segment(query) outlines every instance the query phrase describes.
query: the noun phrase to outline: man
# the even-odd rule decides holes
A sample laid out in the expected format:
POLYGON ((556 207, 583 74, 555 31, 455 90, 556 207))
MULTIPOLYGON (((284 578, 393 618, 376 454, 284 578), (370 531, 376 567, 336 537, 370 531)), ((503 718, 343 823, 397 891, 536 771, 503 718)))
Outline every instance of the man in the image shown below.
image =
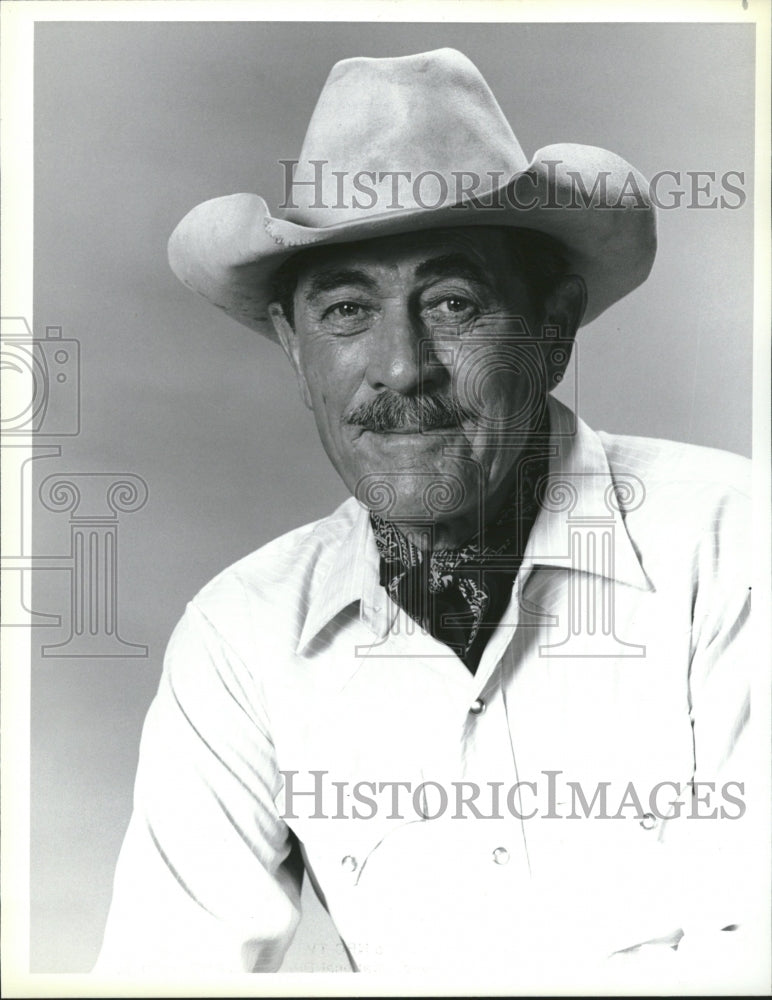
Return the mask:
POLYGON ((256 195, 235 195, 199 205, 170 238, 170 263, 180 279, 239 321, 282 344, 327 453, 353 497, 330 516, 276 540, 222 573, 191 602, 169 645, 161 685, 143 733, 133 816, 119 864, 99 970, 202 973, 277 970, 296 927, 304 869, 331 915, 355 969, 367 971, 498 969, 515 982, 554 982, 562 969, 580 978, 611 963, 650 963, 673 981, 736 947, 750 903, 738 860, 746 810, 742 750, 747 714, 748 521, 744 461, 709 449, 595 433, 549 395, 566 371, 576 330, 646 280, 655 256, 655 220, 644 177, 611 152, 577 145, 550 146, 528 160, 476 66, 453 50, 400 58, 345 60, 334 67, 317 104, 280 219, 256 195))

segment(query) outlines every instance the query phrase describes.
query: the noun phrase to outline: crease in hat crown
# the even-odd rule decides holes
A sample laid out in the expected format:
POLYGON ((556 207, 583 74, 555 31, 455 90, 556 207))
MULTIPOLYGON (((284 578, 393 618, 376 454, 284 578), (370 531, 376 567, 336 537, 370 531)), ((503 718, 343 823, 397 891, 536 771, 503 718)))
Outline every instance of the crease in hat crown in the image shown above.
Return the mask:
POLYGON ((492 178, 510 178, 527 169, 528 161, 500 107, 478 68, 462 53, 446 47, 436 51, 394 58, 353 58, 338 62, 331 70, 313 112, 295 170, 292 200, 296 206, 285 209, 285 218, 303 225, 324 227, 387 211, 418 209, 452 203, 462 175, 479 178, 478 196, 496 187, 492 178), (374 204, 350 191, 354 176, 366 177, 368 189, 376 191, 374 204), (407 178, 394 177, 395 173, 408 174, 407 178), (400 191, 395 198, 395 181, 400 191), (314 164, 324 163, 322 171, 314 164))
POLYGON ((527 157, 480 70, 463 53, 446 48, 408 56, 346 59, 333 65, 312 113, 291 184, 280 207, 272 211, 257 193, 240 193, 211 199, 193 208, 176 227, 169 240, 169 265, 182 282, 240 323, 276 340, 268 314, 276 272, 289 257, 305 248, 348 243, 432 228, 489 225, 528 229, 547 234, 560 242, 570 271, 583 277, 588 295, 584 326, 647 279, 656 254, 656 219, 645 178, 621 156, 596 146, 556 142, 527 157), (631 182, 642 192, 640 205, 621 204, 613 211, 593 203, 566 208, 575 198, 577 178, 588 193, 602 176, 608 201, 621 197, 631 182), (368 182, 358 192, 353 179, 358 175, 368 182))

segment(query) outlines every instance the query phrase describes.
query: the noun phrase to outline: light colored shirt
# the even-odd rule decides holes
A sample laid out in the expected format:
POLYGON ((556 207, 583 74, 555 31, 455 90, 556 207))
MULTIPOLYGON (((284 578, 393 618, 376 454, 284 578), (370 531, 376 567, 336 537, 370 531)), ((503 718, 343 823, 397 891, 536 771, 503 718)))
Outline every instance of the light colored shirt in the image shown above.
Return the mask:
POLYGON ((552 452, 544 497, 507 610, 489 639, 476 674, 395 606, 378 582, 378 558, 367 511, 352 498, 331 515, 273 541, 221 573, 191 601, 168 646, 161 683, 143 730, 133 813, 117 867, 113 900, 97 971, 214 973, 278 970, 297 924, 303 867, 316 886, 357 969, 365 971, 452 970, 467 965, 509 971, 582 968, 654 948, 660 955, 713 954, 738 932, 722 929, 742 924, 752 891, 742 873, 747 788, 742 746, 748 711, 748 671, 754 661, 745 637, 750 594, 746 459, 694 446, 594 432, 551 399, 552 452))

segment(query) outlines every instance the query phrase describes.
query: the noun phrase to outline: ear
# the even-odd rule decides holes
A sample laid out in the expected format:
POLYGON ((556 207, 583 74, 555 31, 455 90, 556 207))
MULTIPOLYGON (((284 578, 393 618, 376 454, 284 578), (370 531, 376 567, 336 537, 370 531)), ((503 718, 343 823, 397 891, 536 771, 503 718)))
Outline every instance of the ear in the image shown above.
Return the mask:
POLYGON ((586 309, 587 293, 584 280, 579 275, 568 275, 561 278, 546 297, 540 342, 543 346, 545 363, 548 377, 547 391, 551 391, 561 382, 570 358, 576 333, 586 309), (558 332, 557 341, 553 336, 546 338, 543 331, 548 327, 557 328, 558 332))
POLYGON ((301 361, 299 340, 296 332, 287 319, 281 306, 277 301, 268 305, 268 312, 279 341, 294 370, 303 401, 308 408, 312 408, 311 394, 304 374, 301 361))

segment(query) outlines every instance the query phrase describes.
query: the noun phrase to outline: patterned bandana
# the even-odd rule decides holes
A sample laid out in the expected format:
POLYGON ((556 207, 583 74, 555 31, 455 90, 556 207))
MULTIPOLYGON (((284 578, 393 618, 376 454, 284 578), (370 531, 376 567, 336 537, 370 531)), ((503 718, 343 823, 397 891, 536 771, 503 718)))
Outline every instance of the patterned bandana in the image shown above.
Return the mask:
POLYGON ((395 525, 371 512, 370 517, 380 558, 380 582, 394 601, 427 631, 455 651, 471 672, 475 672, 490 634, 499 621, 510 599, 512 584, 520 566, 529 534, 538 513, 537 484, 546 471, 548 458, 544 444, 533 444, 518 457, 517 479, 511 498, 495 520, 461 548, 432 551, 427 560, 422 550, 408 540, 395 525))

